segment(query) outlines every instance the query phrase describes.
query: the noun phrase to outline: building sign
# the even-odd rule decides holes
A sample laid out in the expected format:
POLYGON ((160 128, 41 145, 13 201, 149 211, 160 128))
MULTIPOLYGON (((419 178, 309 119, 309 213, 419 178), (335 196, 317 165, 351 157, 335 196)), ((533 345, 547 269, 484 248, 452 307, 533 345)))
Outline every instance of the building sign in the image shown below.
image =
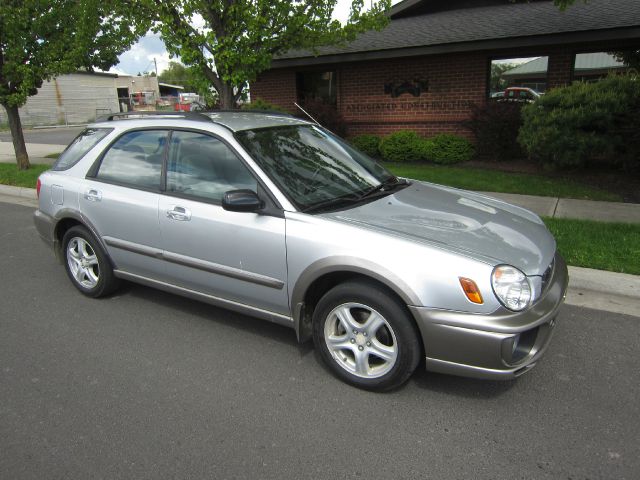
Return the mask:
POLYGON ((391 96, 392 98, 396 98, 405 93, 410 94, 415 97, 419 97, 424 92, 428 92, 428 81, 425 79, 415 79, 412 81, 400 81, 396 80, 388 82, 384 84, 384 93, 391 96))
POLYGON ((398 102, 376 102, 354 103, 345 104, 343 108, 346 113, 363 113, 370 114, 383 113, 406 112, 437 113, 441 114, 453 111, 467 111, 471 108, 472 102, 467 100, 435 100, 431 101, 421 100, 420 101, 398 102))

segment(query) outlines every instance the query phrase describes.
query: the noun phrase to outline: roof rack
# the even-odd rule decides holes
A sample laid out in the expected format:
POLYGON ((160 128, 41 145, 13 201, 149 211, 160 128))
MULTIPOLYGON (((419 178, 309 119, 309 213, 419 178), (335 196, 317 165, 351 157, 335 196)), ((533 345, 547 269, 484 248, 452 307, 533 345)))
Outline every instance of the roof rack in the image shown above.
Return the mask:
POLYGON ((202 112, 190 111, 175 112, 167 111, 133 111, 129 112, 113 113, 96 119, 96 122, 104 122, 125 119, 138 119, 148 117, 165 118, 169 117, 180 118, 197 121, 212 123, 212 118, 202 112))
POLYGON ((290 113, 276 110, 249 109, 244 109, 240 108, 241 109, 219 109, 207 110, 206 113, 256 113, 272 115, 291 117, 294 117, 294 115, 290 113))

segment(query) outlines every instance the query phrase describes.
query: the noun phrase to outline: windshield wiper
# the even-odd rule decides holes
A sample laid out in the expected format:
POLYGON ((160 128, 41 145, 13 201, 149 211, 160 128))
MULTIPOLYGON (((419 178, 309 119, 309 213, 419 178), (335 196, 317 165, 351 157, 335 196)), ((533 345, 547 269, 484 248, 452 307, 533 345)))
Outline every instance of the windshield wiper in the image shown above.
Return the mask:
POLYGON ((358 194, 349 194, 325 200, 309 206, 300 211, 307 213, 315 212, 326 209, 329 210, 342 206, 346 206, 358 203, 368 198, 376 196, 380 194, 386 194, 400 187, 408 186, 411 183, 406 180, 396 177, 391 177, 377 185, 358 194))
POLYGON ((351 195, 342 196, 333 198, 322 201, 311 205, 300 210, 304 213, 310 213, 319 211, 319 210, 336 208, 336 207, 349 205, 355 202, 359 201, 359 197, 355 197, 351 195))
POLYGON ((382 193, 387 193, 401 186, 409 185, 409 183, 406 179, 402 179, 397 177, 390 177, 378 185, 366 190, 359 195, 360 200, 382 193))

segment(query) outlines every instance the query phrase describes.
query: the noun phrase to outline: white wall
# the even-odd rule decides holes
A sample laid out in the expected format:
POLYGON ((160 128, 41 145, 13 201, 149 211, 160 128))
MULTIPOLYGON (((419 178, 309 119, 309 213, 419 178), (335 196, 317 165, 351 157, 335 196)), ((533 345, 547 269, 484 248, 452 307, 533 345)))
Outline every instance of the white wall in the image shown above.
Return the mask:
MULTIPOLYGON (((93 121, 98 116, 119 111, 116 86, 116 77, 109 75, 76 73, 61 76, 44 83, 35 96, 31 96, 20 110, 21 122, 26 126, 54 125, 61 124, 79 124, 93 121)), ((0 106, 0 123, 7 123, 6 111, 0 106)))

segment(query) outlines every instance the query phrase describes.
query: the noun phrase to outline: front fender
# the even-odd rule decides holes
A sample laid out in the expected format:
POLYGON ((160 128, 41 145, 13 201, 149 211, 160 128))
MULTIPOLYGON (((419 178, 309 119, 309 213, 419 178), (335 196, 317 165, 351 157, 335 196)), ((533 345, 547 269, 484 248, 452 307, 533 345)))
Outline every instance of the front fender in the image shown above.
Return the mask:
POLYGON ((316 261, 307 267, 299 276, 292 290, 290 301, 296 334, 299 341, 303 342, 309 339, 311 335, 311 312, 305 312, 305 299, 309 290, 316 281, 329 274, 342 273, 351 273, 370 278, 384 285, 399 296, 405 305, 420 305, 419 297, 403 280, 387 269, 373 262, 356 257, 344 256, 330 256, 316 261))

